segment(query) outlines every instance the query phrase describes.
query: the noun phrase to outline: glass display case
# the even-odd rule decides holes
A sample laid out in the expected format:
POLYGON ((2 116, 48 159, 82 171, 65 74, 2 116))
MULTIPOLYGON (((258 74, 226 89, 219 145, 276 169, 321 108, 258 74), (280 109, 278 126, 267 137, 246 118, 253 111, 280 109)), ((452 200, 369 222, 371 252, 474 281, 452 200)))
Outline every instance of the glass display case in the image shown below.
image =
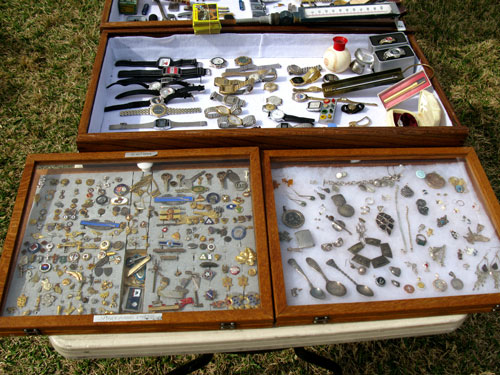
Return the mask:
POLYGON ((500 301, 500 241, 499 234, 500 212, 498 203, 472 149, 446 149, 334 150, 303 151, 299 157, 295 151, 265 151, 263 157, 268 215, 268 226, 277 319, 277 324, 295 324, 316 318, 340 321, 395 318, 399 316, 418 316, 492 310, 500 301))
POLYGON ((20 329, 40 329, 43 333, 103 330, 175 330, 180 328, 217 329, 222 324, 265 326, 272 323, 266 241, 258 153, 256 149, 209 150, 101 154, 35 155, 29 157, 16 206, 19 220, 14 216, 2 258, 3 283, 0 331, 16 333, 20 329), (79 327, 72 326, 78 317, 79 327))
POLYGON ((92 76, 77 135, 78 151, 100 151, 242 146, 255 146, 263 149, 381 147, 461 146, 468 132, 459 122, 432 71, 425 68, 426 61, 412 34, 397 32, 387 33, 346 31, 314 32, 225 32, 218 35, 193 35, 185 30, 172 30, 168 33, 157 31, 128 32, 106 31, 102 33, 92 76), (332 38, 340 36, 347 40, 345 51, 349 50, 352 63, 366 60, 368 55, 382 59, 377 65, 359 63, 341 72, 329 72, 324 58, 333 48, 332 38), (400 56, 385 54, 392 49, 400 49, 400 56), (390 41, 402 47, 389 47, 386 41, 390 41))

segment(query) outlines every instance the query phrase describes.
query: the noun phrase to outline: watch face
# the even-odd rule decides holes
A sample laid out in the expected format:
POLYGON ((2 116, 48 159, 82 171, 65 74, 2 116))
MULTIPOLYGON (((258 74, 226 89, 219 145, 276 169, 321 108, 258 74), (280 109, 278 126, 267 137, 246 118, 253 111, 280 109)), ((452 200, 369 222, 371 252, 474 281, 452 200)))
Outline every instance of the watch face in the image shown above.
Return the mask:
POLYGON ((163 104, 155 104, 151 106, 151 113, 156 116, 159 117, 161 117, 166 114, 166 106, 163 104))
POLYGON ((170 66, 172 60, 169 58, 160 58, 159 61, 158 66, 161 67, 166 67, 170 66))
POLYGON ((169 123, 171 122, 167 119, 159 119, 155 121, 155 127, 160 128, 169 128, 169 123))
POLYGON ((301 77, 294 77, 290 79, 290 82, 294 85, 301 85, 305 83, 304 79, 301 77))
POLYGON ((312 101, 308 103, 307 110, 310 111, 318 111, 320 110, 322 106, 322 102, 320 101, 312 101))
POLYGON ((282 99, 280 97, 276 96, 271 96, 266 99, 266 103, 268 103, 272 104, 276 106, 278 106, 282 104, 282 99))
POLYGON ((229 108, 222 106, 217 106, 216 108, 218 113, 222 115, 226 116, 230 115, 231 112, 229 108))
POLYGON ((283 119, 285 114, 284 113, 284 112, 278 109, 275 110, 270 113, 271 120, 272 118, 275 121, 279 121, 283 119))
POLYGON ((250 57, 246 56, 239 56, 234 60, 236 65, 242 66, 250 64, 252 61, 252 59, 250 57))
POLYGON ((228 122, 232 125, 241 126, 243 122, 242 119, 236 116, 232 115, 231 115, 229 116, 228 117, 228 122))
POLYGON ((264 105, 263 105, 262 109, 264 113, 269 113, 274 110, 276 109, 276 105, 269 103, 264 105))
POLYGON ((164 98, 174 93, 175 91, 176 90, 170 87, 166 87, 161 89, 160 90, 160 96, 164 98))
POLYGON ((223 68, 227 63, 227 62, 224 58, 220 57, 215 57, 211 59, 210 62, 212 66, 218 69, 223 68))

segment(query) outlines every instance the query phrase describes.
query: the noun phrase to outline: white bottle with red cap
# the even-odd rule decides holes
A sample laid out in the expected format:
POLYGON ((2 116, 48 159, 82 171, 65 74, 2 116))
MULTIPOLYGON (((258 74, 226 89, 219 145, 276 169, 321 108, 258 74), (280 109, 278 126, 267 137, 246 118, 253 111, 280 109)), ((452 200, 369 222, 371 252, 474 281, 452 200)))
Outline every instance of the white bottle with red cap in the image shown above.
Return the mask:
POLYGON ((349 51, 346 47, 347 42, 348 42, 347 38, 341 36, 337 36, 333 38, 333 46, 330 46, 325 52, 323 57, 326 68, 331 71, 335 73, 341 73, 346 70, 349 66, 351 61, 351 55, 349 51))

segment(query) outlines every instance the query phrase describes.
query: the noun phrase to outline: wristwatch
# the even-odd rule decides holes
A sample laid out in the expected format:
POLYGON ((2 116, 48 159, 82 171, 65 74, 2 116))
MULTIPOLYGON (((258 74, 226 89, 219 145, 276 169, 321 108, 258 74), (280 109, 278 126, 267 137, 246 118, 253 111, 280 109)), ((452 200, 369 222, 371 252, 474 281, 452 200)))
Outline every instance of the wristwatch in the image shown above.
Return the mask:
POLYGON ((232 80, 226 79, 222 77, 216 77, 214 80, 214 85, 219 87, 219 92, 226 95, 237 94, 243 94, 251 92, 253 88, 255 81, 253 78, 250 78, 245 81, 236 80, 232 80))
POLYGON ((396 48, 391 48, 384 52, 383 56, 384 60, 393 59, 395 59, 406 55, 406 52, 402 49, 398 47, 394 47, 396 48))
POLYGON ((219 117, 217 121, 219 128, 246 128, 254 126, 256 124, 256 120, 255 116, 251 115, 245 116, 244 118, 240 118, 234 115, 219 117))
POLYGON ((321 77, 321 73, 320 70, 315 67, 311 67, 303 77, 299 76, 291 78, 290 81, 293 86, 302 86, 307 84, 312 83, 319 79, 321 77))
POLYGON ((227 66, 227 62, 224 58, 220 57, 215 57, 210 60, 210 66, 215 68, 218 69, 225 68, 223 67, 227 66))
POLYGON ((206 121, 181 122, 177 122, 167 119, 158 119, 152 122, 137 124, 131 124, 123 123, 110 125, 109 128, 111 130, 125 130, 138 129, 153 128, 163 130, 168 130, 173 128, 182 127, 187 127, 208 126, 206 121))
POLYGON ((315 120, 310 118, 301 117, 290 115, 285 114, 282 110, 276 109, 269 113, 269 117, 273 120, 277 122, 284 122, 305 123, 314 123, 315 120))
POLYGON ((234 105, 230 108, 221 105, 219 106, 215 106, 206 108, 204 111, 205 117, 211 119, 222 117, 222 116, 237 115, 241 114, 242 110, 241 108, 236 105, 234 105))
POLYGON ((120 116, 145 115, 151 115, 155 116, 159 118, 167 115, 184 114, 188 114, 201 113, 201 108, 198 107, 194 108, 172 108, 168 107, 161 101, 153 101, 152 99, 151 104, 148 108, 121 111, 120 116))
MULTIPOLYGON (((175 83, 169 83, 168 86, 161 87, 161 84, 157 85, 150 85, 154 89, 140 89, 123 92, 115 96, 115 99, 119 99, 130 96, 137 95, 146 95, 157 96, 161 97, 165 99, 168 98, 167 102, 172 99, 178 97, 186 97, 185 94, 196 91, 204 91, 205 87, 202 85, 190 85, 188 84, 183 87, 176 89, 170 86, 175 83)), ((190 94, 186 95, 189 96, 190 94)))
POLYGON ((155 61, 142 61, 120 60, 116 61, 115 66, 140 67, 156 67, 161 68, 171 66, 198 66, 198 63, 196 59, 186 59, 174 60, 169 57, 161 57, 155 61))
MULTIPOLYGON (((174 92, 164 97, 162 96, 168 93, 168 89, 159 95, 154 97, 149 100, 132 102, 127 103, 108 106, 104 108, 104 112, 108 112, 118 110, 123 110, 137 108, 145 107, 151 104, 162 103, 167 104, 171 100, 175 98, 184 98, 193 97, 191 91, 203 91, 205 86, 191 86, 175 90, 174 92)), ((118 99, 124 96, 118 95, 117 96, 118 99)))
POLYGON ((157 78, 167 77, 167 76, 185 79, 190 78, 198 78, 206 75, 210 75, 211 71, 208 69, 198 67, 194 68, 181 69, 177 67, 165 67, 155 70, 123 70, 118 72, 118 78, 148 78, 152 77, 157 78))
POLYGON ((241 76, 245 77, 252 78, 257 82, 271 82, 277 79, 278 75, 276 69, 263 69, 255 71, 237 72, 226 72, 222 73, 221 77, 226 77, 241 76))
POLYGON ((236 105, 239 107, 243 107, 247 105, 246 101, 241 99, 236 96, 232 95, 222 95, 216 92, 212 92, 209 99, 218 101, 230 106, 236 105))

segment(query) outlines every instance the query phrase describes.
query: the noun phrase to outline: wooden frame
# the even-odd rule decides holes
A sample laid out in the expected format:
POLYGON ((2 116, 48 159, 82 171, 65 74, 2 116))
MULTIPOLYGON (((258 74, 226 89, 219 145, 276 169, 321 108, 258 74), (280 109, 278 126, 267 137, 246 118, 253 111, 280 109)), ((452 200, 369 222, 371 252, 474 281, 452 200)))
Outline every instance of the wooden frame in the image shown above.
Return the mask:
MULTIPOLYGON (((306 305, 288 305, 286 287, 284 276, 284 267, 289 267, 282 264, 282 252, 278 229, 274 189, 276 183, 283 184, 282 180, 273 182, 272 167, 283 165, 315 166, 323 162, 342 164, 343 161, 358 160, 365 160, 384 163, 393 160, 403 163, 407 160, 419 160, 423 162, 463 159, 475 189, 487 211, 494 233, 500 235, 500 206, 475 153, 472 148, 410 148, 402 149, 302 150, 299 157, 296 151, 288 150, 262 151, 264 185, 267 213, 267 218, 276 321, 277 326, 316 323, 315 318, 320 321, 339 322, 373 320, 492 311, 496 310, 500 304, 500 293, 451 296, 431 298, 420 298, 389 300, 370 302, 366 298, 357 303, 337 303, 306 305)), ((354 276, 354 272, 342 263, 343 269, 354 276)), ((481 257, 475 259, 470 267, 474 267, 481 257)), ((331 268, 322 266, 330 274, 331 268)), ((306 284, 302 293, 307 293, 306 284)), ((303 269, 312 272, 309 267, 303 269)))
POLYGON ((210 160, 224 162, 232 158, 247 161, 250 172, 250 185, 252 197, 253 219, 258 271, 257 275, 260 297, 260 307, 249 310, 241 310, 183 311, 163 314, 159 320, 136 321, 126 319, 114 322, 94 322, 95 315, 64 315, 66 314, 39 316, 32 315, 20 316, 0 316, 0 334, 10 334, 14 335, 29 334, 95 333, 114 332, 178 331, 208 329, 221 329, 225 323, 231 328, 267 327, 273 325, 273 311, 267 248, 263 195, 261 183, 259 150, 255 148, 225 148, 227 149, 158 151, 134 153, 115 152, 111 153, 63 154, 36 154, 28 156, 25 169, 23 173, 7 236, 4 245, 0 266, 0 297, 3 312, 5 307, 10 283, 16 269, 17 261, 24 232, 33 200, 34 183, 33 179, 40 166, 90 165, 119 167, 121 163, 155 162, 193 162, 210 160))
MULTIPOLYGON (((282 129, 267 128, 237 129, 177 130, 170 132, 143 132, 130 134, 122 132, 114 133, 88 133, 103 62, 109 40, 123 36, 143 36, 162 37, 174 34, 193 34, 189 28, 176 27, 168 30, 146 29, 104 31, 101 36, 83 111, 78 129, 77 148, 82 152, 100 151, 183 148, 187 145, 193 147, 257 146, 263 149, 273 149, 296 148, 300 149, 321 148, 377 147, 462 146, 468 134, 468 129, 461 125, 442 89, 436 78, 432 78, 433 86, 443 105, 452 126, 404 128, 388 127, 379 127, 353 128, 349 127, 327 128, 304 128, 282 129)), ((281 28, 275 27, 271 29, 246 27, 247 28, 224 28, 224 32, 250 33, 255 32, 298 32, 295 28, 285 27, 281 28)), ((415 52, 424 64, 428 63, 417 44, 414 37, 411 33, 407 35, 415 52)), ((304 32, 339 32, 339 29, 309 29, 304 32)), ((370 31, 357 28, 353 33, 370 31)), ((346 29, 349 33, 354 31, 346 29)), ((383 118, 377 120, 383 122, 383 118)))

